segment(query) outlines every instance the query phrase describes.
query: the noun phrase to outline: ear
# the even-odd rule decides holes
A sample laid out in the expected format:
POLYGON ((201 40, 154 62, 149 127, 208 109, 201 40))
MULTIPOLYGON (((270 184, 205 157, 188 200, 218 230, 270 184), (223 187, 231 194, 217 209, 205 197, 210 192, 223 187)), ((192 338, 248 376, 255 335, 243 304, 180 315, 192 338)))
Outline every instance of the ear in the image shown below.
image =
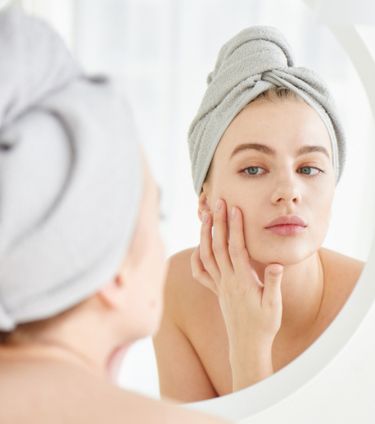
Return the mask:
POLYGON ((202 222, 203 218, 203 213, 206 212, 211 212, 208 201, 209 200, 208 197, 206 183, 204 183, 202 189, 202 190, 199 196, 199 202, 198 215, 201 222, 202 222))
POLYGON ((117 309, 123 302, 123 293, 126 288, 124 278, 119 272, 112 280, 99 290, 96 294, 101 303, 106 307, 112 309, 117 309))

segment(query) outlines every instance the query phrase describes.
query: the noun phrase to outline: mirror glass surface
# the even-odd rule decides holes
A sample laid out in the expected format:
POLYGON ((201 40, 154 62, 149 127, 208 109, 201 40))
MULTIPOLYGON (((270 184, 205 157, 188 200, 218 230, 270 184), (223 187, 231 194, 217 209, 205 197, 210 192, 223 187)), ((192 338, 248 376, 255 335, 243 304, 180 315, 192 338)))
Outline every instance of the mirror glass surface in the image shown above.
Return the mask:
MULTIPOLYGON (((218 0, 135 0, 119 1, 81 0, 77 2, 67 1, 63 7, 53 9, 53 1, 47 7, 42 1, 36 13, 44 14, 59 29, 87 72, 109 74, 128 98, 132 106, 142 142, 149 156, 152 168, 162 190, 162 215, 161 228, 165 239, 168 256, 197 245, 199 241, 200 223, 197 216, 198 202, 193 189, 187 143, 187 131, 200 103, 205 87, 206 76, 213 68, 218 51, 225 41, 245 27, 253 25, 274 25, 282 31, 293 49, 296 65, 308 67, 318 72, 326 81, 336 102, 346 135, 347 143, 347 158, 343 176, 335 191, 329 228, 322 246, 366 263, 373 237, 375 204, 372 187, 375 176, 372 161, 374 150, 373 140, 374 130, 367 98, 357 74, 347 55, 327 27, 319 22, 316 17, 302 1, 218 0)), ((158 377, 155 358, 150 338, 136 343, 125 358, 119 380, 120 385, 159 398, 158 377)))

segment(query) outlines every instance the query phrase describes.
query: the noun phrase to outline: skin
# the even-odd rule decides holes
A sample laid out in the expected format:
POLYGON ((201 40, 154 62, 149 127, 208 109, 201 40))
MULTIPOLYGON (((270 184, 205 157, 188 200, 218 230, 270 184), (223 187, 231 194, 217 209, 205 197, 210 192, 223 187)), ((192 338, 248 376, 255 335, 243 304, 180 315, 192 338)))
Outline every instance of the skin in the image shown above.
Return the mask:
POLYGON ((220 423, 224 421, 180 408, 172 404, 153 400, 121 389, 112 384, 119 361, 132 343, 142 337, 154 334, 159 326, 163 304, 163 294, 167 265, 164 254, 164 248, 159 232, 158 189, 144 161, 144 193, 132 242, 116 275, 94 295, 77 306, 56 317, 44 321, 23 326, 16 330, 5 344, 0 345, 0 395, 2 402, 0 413, 0 422, 22 423, 31 421, 41 423, 60 422, 69 423, 85 422, 98 423, 108 422, 171 423, 177 422, 220 423))
POLYGON ((199 214, 202 224, 199 246, 179 253, 172 258, 167 278, 166 306, 161 327, 154 340, 162 395, 185 401, 195 401, 226 394, 253 384, 271 375, 305 350, 324 330, 335 317, 350 294, 364 263, 321 247, 328 228, 335 186, 329 135, 318 114, 302 100, 292 98, 272 101, 265 98, 251 103, 239 113, 227 128, 217 148, 199 200, 199 214), (282 215, 299 215, 307 225, 302 233, 288 237, 275 234, 265 228, 270 221, 282 215), (248 143, 265 145, 275 152, 271 155, 260 149, 238 147, 248 143), (323 147, 327 154, 317 151, 310 151, 300 155, 296 152, 306 145, 323 147))

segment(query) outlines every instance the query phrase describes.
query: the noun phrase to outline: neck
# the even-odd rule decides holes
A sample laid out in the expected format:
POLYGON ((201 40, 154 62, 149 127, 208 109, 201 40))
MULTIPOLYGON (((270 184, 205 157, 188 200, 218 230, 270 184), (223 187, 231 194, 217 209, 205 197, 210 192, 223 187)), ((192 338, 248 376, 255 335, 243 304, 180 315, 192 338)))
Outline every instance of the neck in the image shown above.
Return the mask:
MULTIPOLYGON (((307 332, 313 328, 318 318, 323 300, 325 285, 323 268, 319 252, 317 252, 296 265, 285 266, 281 286, 283 307, 282 320, 280 331, 281 332, 292 337, 303 337, 307 332)), ((263 281, 265 265, 261 264, 253 264, 261 281, 263 281)))
POLYGON ((99 332, 84 328, 78 328, 70 325, 67 321, 64 324, 45 330, 31 336, 19 334, 15 333, 3 346, 21 357, 29 356, 62 361, 78 366, 90 373, 100 377, 108 378, 114 382, 116 379, 117 371, 124 353, 128 346, 122 345, 115 345, 111 339, 109 331, 99 334, 99 332))

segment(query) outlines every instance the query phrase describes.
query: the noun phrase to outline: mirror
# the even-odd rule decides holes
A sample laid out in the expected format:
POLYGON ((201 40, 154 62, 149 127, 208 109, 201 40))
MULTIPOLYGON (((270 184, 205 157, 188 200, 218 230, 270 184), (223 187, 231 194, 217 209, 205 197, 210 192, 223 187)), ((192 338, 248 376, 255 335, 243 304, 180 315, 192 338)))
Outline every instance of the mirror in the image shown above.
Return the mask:
MULTIPOLYGON (((188 127, 196 112, 204 91, 206 76, 213 66, 219 49, 222 44, 241 29, 254 24, 270 24, 280 28, 294 49, 297 64, 315 69, 327 82, 336 101, 347 135, 347 161, 342 179, 336 189, 330 224, 323 246, 364 262, 368 261, 374 228, 374 201, 368 182, 374 179, 371 159, 374 147, 372 142, 373 128, 365 91, 353 65, 340 44, 357 42, 356 47, 351 46, 355 66, 359 65, 359 77, 365 82, 372 62, 364 65, 360 60, 366 60, 366 56, 360 53, 363 46, 354 29, 335 27, 330 31, 303 2, 295 0, 278 1, 194 1, 182 0, 173 2, 165 1, 115 1, 81 0, 77 2, 49 2, 47 17, 59 15, 65 18, 58 20, 62 32, 74 52, 89 72, 109 72, 130 98, 141 135, 155 174, 162 188, 164 220, 162 226, 169 256, 199 243, 199 221, 197 217, 197 198, 192 188, 186 137, 188 127), (53 3, 60 4, 54 11, 53 3)), ((308 346, 304 344, 296 356, 286 359, 278 372, 247 389, 232 394, 224 387, 222 397, 192 405, 232 418, 239 419, 261 411, 292 393, 311 378, 330 361, 349 337, 360 320, 357 314, 352 322, 349 312, 354 313, 356 299, 364 299, 358 287, 354 292, 328 328, 308 346), (339 329, 340 337, 335 336, 328 349, 327 344, 335 329, 339 329), (347 325, 345 331, 341 331, 344 321, 347 325)), ((158 397, 158 384, 155 360, 150 339, 137 344, 125 360, 120 379, 121 385, 158 397)), ((24 2, 42 15, 47 9, 45 1, 24 2)), ((371 295, 364 304, 363 314, 370 305, 371 295)), ((365 271, 359 281, 365 282, 365 271)))
MULTIPOLYGON (((372 364, 374 349, 373 343, 368 341, 368 336, 374 328, 375 316, 373 301, 375 293, 373 283, 375 256, 375 247, 373 243, 365 270, 360 277, 352 294, 333 322, 312 346, 288 366, 268 379, 249 388, 221 398, 189 405, 207 411, 214 411, 232 419, 244 419, 243 423, 296 422, 330 422, 333 416, 339 421, 351 423, 360 413, 362 422, 372 422, 375 413, 372 402, 373 384, 371 383, 375 370, 372 364), (359 369, 367 370, 361 373, 359 369)), ((369 102, 375 117, 374 98, 375 88, 371 76, 374 70, 374 59, 361 36, 367 35, 367 41, 374 38, 373 28, 357 28, 350 26, 331 25, 331 30, 349 54, 366 88, 369 102)), ((369 189, 369 199, 373 198, 373 191, 369 189)))
MULTIPOLYGON (((344 221, 348 219, 348 215, 344 216, 341 211, 346 210, 348 205, 347 200, 350 195, 348 196, 347 188, 344 187, 350 187, 351 183, 349 182, 353 177, 353 175, 349 176, 347 173, 346 183, 342 182, 341 188, 338 185, 337 192, 337 197, 339 198, 341 189, 341 201, 337 200, 334 206, 336 208, 335 213, 331 221, 330 231, 326 240, 326 246, 327 246, 335 250, 337 250, 347 254, 351 256, 362 258, 363 260, 367 259, 368 251, 371 242, 371 238, 369 238, 366 247, 367 251, 363 256, 353 251, 351 252, 343 250, 343 246, 345 246, 345 242, 344 238, 349 235, 348 234, 339 229, 345 228, 344 221), (333 227, 334 229, 336 224, 337 228, 336 232, 333 231, 333 227)), ((341 99, 337 102, 342 105, 342 112, 345 108, 344 105, 346 104, 345 99, 349 98, 357 104, 358 98, 358 94, 361 93, 364 99, 364 96, 363 90, 358 80, 357 79, 358 84, 356 90, 357 95, 341 97, 341 99)), ((211 410, 218 410, 215 408, 220 408, 221 399, 217 400, 204 402, 202 408, 208 407, 208 405, 212 402, 213 405, 211 410)), ((371 151, 373 145, 370 145, 371 133, 369 132, 368 134, 363 136, 362 141, 367 138, 367 145, 363 151, 371 151)), ((355 191, 360 187, 366 188, 363 183, 363 181, 367 181, 368 176, 363 175, 362 183, 353 181, 353 188, 356 187, 355 191)), ((358 237, 362 238, 365 233, 366 235, 366 230, 360 231, 358 228, 358 224, 354 224, 353 227, 358 237)), ((334 51, 339 52, 343 55, 344 54, 337 44, 334 49, 328 49, 328 50, 332 56, 334 51)), ((373 205, 366 194, 362 193, 363 199, 366 199, 366 204, 370 203, 370 208, 373 212, 373 205)), ((364 246, 363 241, 357 240, 351 244, 352 248, 356 245, 357 247, 364 246)), ((347 123, 351 122, 352 118, 351 119, 350 112, 344 120, 347 123)), ((348 155, 350 161, 355 158, 355 153, 351 152, 348 155)), ((359 137, 354 135, 354 129, 353 136, 348 135, 348 139, 357 140, 359 137)), ((358 167, 354 165, 349 165, 345 170, 352 169, 358 169, 358 167)), ((371 217, 372 211, 368 216, 368 225, 372 226, 371 221, 371 217)), ((337 90, 338 100, 340 97, 340 91, 342 96, 345 91, 341 90, 337 90)), ((213 333, 206 329, 202 332, 208 335, 211 333, 213 333)), ((341 69, 338 73, 342 73, 342 69, 341 66, 337 65, 336 69, 341 69)), ((351 201, 351 205, 358 204, 356 200, 351 201)), ((221 348, 216 345, 214 350, 217 351, 221 348)), ((326 66, 331 68, 331 70, 334 69, 333 65, 327 65, 326 66)), ((365 108, 369 109, 365 99, 365 108)), ((358 152, 358 145, 356 144, 355 150, 358 152)), ((372 235, 372 231, 367 234, 371 237, 372 235)), ((261 405, 261 402, 256 402, 256 405, 261 405)), ((211 60, 211 68, 214 61, 215 60, 211 60)), ((370 123, 370 117, 367 109, 368 117, 370 123)), ((185 196, 184 190, 180 190, 183 194, 185 196)), ((225 403, 227 404, 231 402, 228 398, 228 402, 225 403)), ((358 219, 357 222, 361 222, 361 219, 358 219)), ((311 63, 311 67, 314 67, 313 63, 311 63)), ((331 83, 334 87, 335 82, 331 83)), ((196 97, 200 100, 201 96, 196 97)), ((363 213, 363 207, 362 210, 359 214, 363 213)), ((195 233, 198 234, 198 228, 195 233)), ((226 394, 224 388, 223 394, 226 394)), ((351 149, 349 145, 347 149, 351 149)), ((179 229, 184 226, 182 224, 179 229)), ((222 369, 225 367, 217 367, 222 369)), ((308 346, 303 348, 308 349, 308 346)), ((190 245, 186 244, 185 247, 190 245)), ((327 56, 326 58, 329 64, 327 56)), ((195 214, 195 211, 191 212, 195 214)), ((210 361, 206 361, 206 365, 207 363, 210 361)), ((352 148, 354 147, 352 143, 352 148)), ((176 229, 177 234, 178 229, 176 229)), ((227 396, 230 398, 232 396, 227 396)), ((231 414, 227 416, 232 416, 231 414)), ((339 78, 339 75, 336 76, 339 78)), ((230 409, 230 406, 227 407, 230 409)), ((352 77, 349 78, 352 79, 352 77)), ((352 110, 352 108, 349 109, 352 110)))

